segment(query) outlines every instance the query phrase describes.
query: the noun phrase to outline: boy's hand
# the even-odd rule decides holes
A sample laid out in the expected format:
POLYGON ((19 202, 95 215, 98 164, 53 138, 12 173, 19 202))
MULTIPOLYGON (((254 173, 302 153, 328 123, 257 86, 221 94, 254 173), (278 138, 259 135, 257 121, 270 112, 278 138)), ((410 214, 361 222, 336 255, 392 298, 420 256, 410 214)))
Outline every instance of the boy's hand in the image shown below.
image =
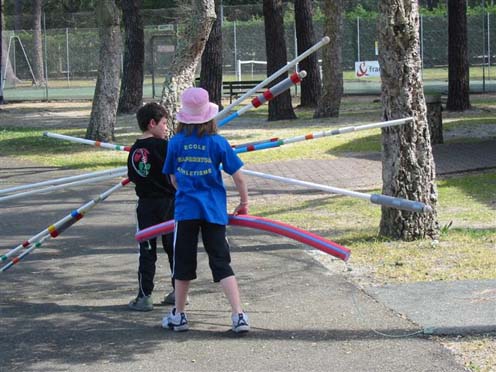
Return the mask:
POLYGON ((233 213, 235 215, 239 215, 248 214, 248 203, 240 203, 235 209, 233 213))

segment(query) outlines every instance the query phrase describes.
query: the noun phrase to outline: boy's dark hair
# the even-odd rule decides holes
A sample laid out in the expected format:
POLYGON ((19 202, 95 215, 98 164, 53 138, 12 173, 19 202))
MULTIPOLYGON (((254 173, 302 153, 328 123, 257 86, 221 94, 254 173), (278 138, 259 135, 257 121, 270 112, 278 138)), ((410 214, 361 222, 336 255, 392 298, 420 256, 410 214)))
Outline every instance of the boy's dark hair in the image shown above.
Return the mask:
POLYGON ((166 111, 164 107, 159 104, 155 102, 150 102, 141 107, 137 112, 136 116, 140 130, 144 133, 148 128, 149 122, 153 119, 158 123, 162 118, 166 116, 166 111))
POLYGON ((211 120, 205 123, 195 124, 187 124, 179 122, 178 127, 177 125, 176 133, 183 132, 188 136, 196 132, 196 134, 201 138, 204 134, 209 135, 216 134, 218 128, 215 120, 211 120))

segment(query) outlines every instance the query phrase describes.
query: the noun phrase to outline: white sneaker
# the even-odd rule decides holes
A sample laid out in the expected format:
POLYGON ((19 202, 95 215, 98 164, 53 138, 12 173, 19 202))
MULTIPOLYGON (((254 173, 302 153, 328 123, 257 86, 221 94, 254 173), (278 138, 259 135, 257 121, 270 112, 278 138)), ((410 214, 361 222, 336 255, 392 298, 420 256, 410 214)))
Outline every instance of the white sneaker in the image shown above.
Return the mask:
POLYGON ((182 331, 186 331, 189 329, 188 322, 187 318, 185 313, 182 313, 176 314, 176 308, 173 308, 167 316, 163 318, 162 323, 162 327, 171 329, 174 331, 178 332, 182 331))
POLYGON ((232 318, 232 330, 236 333, 241 333, 248 332, 250 329, 248 317, 245 313, 238 313, 240 314, 233 315, 232 318))

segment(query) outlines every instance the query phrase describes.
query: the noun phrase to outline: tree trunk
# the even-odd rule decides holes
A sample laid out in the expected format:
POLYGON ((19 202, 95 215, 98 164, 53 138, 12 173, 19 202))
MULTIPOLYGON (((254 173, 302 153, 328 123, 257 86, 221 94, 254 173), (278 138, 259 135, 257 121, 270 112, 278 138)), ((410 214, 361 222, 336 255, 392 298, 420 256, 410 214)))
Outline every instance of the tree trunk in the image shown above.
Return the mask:
MULTIPOLYGON (((287 64, 287 56, 286 45, 284 35, 282 0, 263 0, 263 9, 265 29, 266 50, 267 60, 267 75, 269 76, 287 64)), ((290 90, 287 90, 269 102, 269 112, 268 121, 292 119, 296 118, 292 105, 290 90)), ((288 74, 284 73, 272 82, 272 86, 287 78, 288 74)))
POLYGON ((32 66, 35 80, 33 83, 38 86, 45 84, 44 71, 43 51, 42 42, 41 26, 42 4, 42 0, 33 0, 33 40, 34 56, 32 66))
POLYGON ((323 92, 317 108, 314 114, 314 118, 329 117, 339 117, 340 105, 343 93, 342 49, 343 19, 343 0, 324 0, 324 7, 325 21, 324 30, 324 34, 330 38, 330 43, 323 48, 322 66, 323 72, 323 92))
POLYGON ((185 89, 193 85, 195 70, 199 62, 213 24, 216 18, 214 0, 191 0, 185 5, 181 5, 181 11, 183 15, 178 19, 183 20, 187 20, 187 24, 180 24, 176 50, 168 72, 165 77, 162 92, 161 103, 166 109, 169 129, 175 129, 175 114, 178 108, 179 96, 185 89))
POLYGON ((223 60, 222 49, 222 33, 221 4, 221 0, 215 0, 215 10, 217 17, 213 25, 201 59, 200 86, 208 91, 209 93, 210 100, 222 107, 222 64, 223 60))
POLYGON ((123 20, 125 31, 124 56, 123 59, 123 72, 120 90, 120 94, 117 113, 135 113, 142 106, 143 100, 144 59, 144 31, 142 19, 140 13, 140 9, 142 5, 142 0, 121 0, 121 5, 123 13, 123 20))
POLYGON ((99 29, 100 44, 98 73, 92 107, 90 121, 86 133, 86 138, 94 140, 109 142, 114 139, 114 129, 116 121, 117 104, 119 91, 119 78, 121 45, 120 22, 120 12, 114 0, 102 0, 97 3, 95 10, 97 22, 99 29))
MULTIPOLYGON (((451 111, 463 111, 470 108, 469 87, 469 71, 468 48, 467 17, 467 9, 465 0, 450 0, 448 3, 448 92, 447 109, 451 111)), ((485 62, 485 56, 482 61, 485 62)))
MULTIPOLYGON (((317 53, 313 53, 298 64, 300 71, 304 69, 307 73, 307 77, 301 81, 301 98, 300 107, 316 107, 321 95, 321 80, 318 62, 317 53)), ((295 22, 298 54, 301 54, 315 44, 315 36, 312 18, 312 4, 311 0, 295 0, 294 4, 295 22)))
POLYGON ((435 167, 432 153, 421 74, 421 62, 419 54, 419 15, 417 2, 409 0, 380 0, 378 25, 379 41, 379 61, 381 69, 383 114, 383 120, 389 120, 412 116, 414 121, 405 125, 382 129, 382 162, 383 194, 422 202, 432 207, 433 213, 423 214, 404 211, 383 207, 380 224, 380 234, 388 237, 406 240, 428 237, 436 238, 439 231, 437 219, 436 206, 438 197, 435 182, 435 167))

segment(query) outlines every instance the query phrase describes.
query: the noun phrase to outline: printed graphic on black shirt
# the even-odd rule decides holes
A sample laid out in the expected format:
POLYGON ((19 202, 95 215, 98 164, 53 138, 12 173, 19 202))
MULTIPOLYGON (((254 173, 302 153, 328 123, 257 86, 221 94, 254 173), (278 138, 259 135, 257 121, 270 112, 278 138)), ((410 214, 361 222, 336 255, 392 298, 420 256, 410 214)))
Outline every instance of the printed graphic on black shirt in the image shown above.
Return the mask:
POLYGON ((133 152, 132 157, 132 165, 137 174, 142 177, 146 177, 149 175, 151 168, 151 163, 149 163, 149 159, 150 153, 146 148, 138 148, 133 152))

